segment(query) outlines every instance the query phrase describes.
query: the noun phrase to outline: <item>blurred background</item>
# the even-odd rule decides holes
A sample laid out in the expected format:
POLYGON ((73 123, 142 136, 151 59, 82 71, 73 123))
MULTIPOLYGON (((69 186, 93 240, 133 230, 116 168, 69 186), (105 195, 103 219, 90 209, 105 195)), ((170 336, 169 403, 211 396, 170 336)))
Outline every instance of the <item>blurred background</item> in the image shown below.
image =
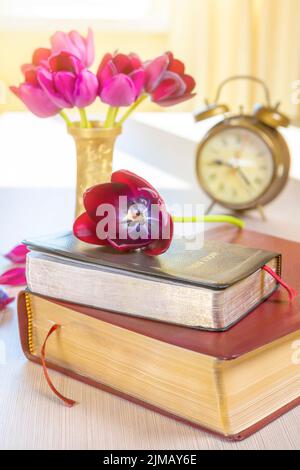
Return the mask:
MULTIPOLYGON (((76 179, 76 155, 75 146, 60 116, 44 119, 40 119, 26 111, 22 103, 9 90, 9 85, 18 85, 23 79, 20 66, 31 61, 33 51, 39 47, 49 47, 51 35, 57 30, 68 31, 75 29, 86 36, 89 26, 94 32, 96 57, 92 70, 96 71, 104 53, 118 50, 124 53, 137 52, 145 62, 169 50, 186 64, 186 71, 197 79, 197 97, 178 106, 163 108, 147 100, 124 126, 122 136, 118 139, 114 155, 114 169, 126 168, 145 177, 156 186, 169 204, 176 202, 209 204, 209 200, 199 186, 195 169, 196 150, 202 137, 215 123, 214 119, 194 124, 192 112, 202 107, 205 99, 213 102, 219 82, 234 74, 250 74, 265 80, 270 89, 272 105, 281 102, 281 110, 291 118, 293 126, 281 130, 290 148, 292 160, 289 186, 276 201, 267 207, 267 214, 272 223, 262 224, 259 215, 252 211, 251 227, 275 233, 284 228, 286 237, 299 238, 298 218, 294 216, 300 193, 300 131, 298 127, 300 120, 300 0, 0 0, 0 202, 1 224, 0 249, 7 249, 25 237, 69 228, 73 223, 76 179)), ((232 112, 238 112, 241 104, 245 105, 245 111, 251 111, 255 102, 265 103, 262 89, 254 83, 242 81, 225 86, 221 102, 228 103, 232 112)), ((90 118, 105 111, 98 98, 88 111, 90 118)), ((78 118, 76 109, 67 111, 73 120, 78 118)))
MULTIPOLYGON (((48 47, 50 35, 59 28, 65 31, 76 28, 85 35, 88 25, 94 30, 96 54, 95 71, 103 54, 107 51, 119 50, 125 52, 135 51, 145 60, 156 56, 167 50, 171 50, 186 63, 188 72, 197 78, 198 98, 172 109, 189 111, 199 107, 205 97, 212 100, 219 82, 230 75, 239 73, 255 75, 267 81, 274 101, 281 101, 283 110, 291 116, 294 123, 300 123, 300 107, 297 102, 300 74, 300 0, 108 0, 0 0, 0 111, 18 111, 24 109, 20 101, 8 91, 8 86, 21 82, 20 64, 30 61, 32 51, 37 47, 48 47)), ((251 108, 261 90, 250 84, 243 83, 228 86, 224 93, 224 98, 234 106, 244 102, 251 108)), ((148 102, 141 110, 165 111, 148 102)), ((99 99, 93 107, 100 109, 99 99)))

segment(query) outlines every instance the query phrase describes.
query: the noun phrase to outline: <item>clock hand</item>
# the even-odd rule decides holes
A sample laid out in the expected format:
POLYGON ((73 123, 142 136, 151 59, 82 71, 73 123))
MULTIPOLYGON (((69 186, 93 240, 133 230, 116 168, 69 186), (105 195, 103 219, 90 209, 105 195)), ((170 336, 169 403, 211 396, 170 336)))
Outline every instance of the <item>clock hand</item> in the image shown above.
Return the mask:
POLYGON ((237 170, 238 173, 244 182, 249 186, 251 186, 251 183, 249 179, 248 178, 241 169, 242 168, 238 167, 237 170))
POLYGON ((232 166, 230 163, 222 161, 223 160, 213 160, 215 161, 208 163, 211 165, 226 166, 230 168, 233 168, 233 164, 232 166))

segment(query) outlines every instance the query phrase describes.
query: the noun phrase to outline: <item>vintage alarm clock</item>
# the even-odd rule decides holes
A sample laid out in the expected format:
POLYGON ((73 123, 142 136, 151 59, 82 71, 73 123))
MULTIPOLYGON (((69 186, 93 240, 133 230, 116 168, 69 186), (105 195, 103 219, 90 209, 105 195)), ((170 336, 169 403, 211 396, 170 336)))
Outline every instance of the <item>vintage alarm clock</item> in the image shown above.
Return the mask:
POLYGON ((287 182, 290 165, 290 156, 287 144, 277 128, 281 126, 285 127, 289 126, 289 119, 279 111, 279 105, 271 106, 269 90, 263 81, 255 77, 242 75, 228 78, 219 85, 214 104, 210 105, 194 115, 197 122, 222 114, 224 118, 205 135, 197 150, 196 161, 196 170, 199 183, 213 201, 207 212, 211 210, 214 204, 218 203, 227 208, 238 211, 258 208, 263 215, 262 207, 274 199, 282 190, 287 182), (230 115, 228 106, 219 102, 222 89, 229 81, 243 79, 255 81, 263 86, 265 94, 265 105, 255 105, 252 115, 244 115, 242 109, 238 115, 230 115))

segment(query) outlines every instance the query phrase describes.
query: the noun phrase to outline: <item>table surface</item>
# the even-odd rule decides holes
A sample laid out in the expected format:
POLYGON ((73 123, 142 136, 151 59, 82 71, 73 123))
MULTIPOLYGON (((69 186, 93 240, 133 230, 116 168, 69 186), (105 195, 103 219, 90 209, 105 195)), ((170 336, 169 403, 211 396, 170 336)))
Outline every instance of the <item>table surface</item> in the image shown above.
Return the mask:
MULTIPOLYGON (((238 443, 232 443, 162 416, 109 394, 73 380, 55 372, 51 372, 52 379, 60 391, 78 401, 79 405, 69 409, 59 402, 51 393, 44 379, 41 367, 27 361, 22 353, 19 342, 16 311, 13 305, 0 314, 0 449, 160 449, 190 449, 300 449, 300 406, 294 409, 246 440, 238 443)), ((25 237, 53 232, 53 227, 59 231, 71 225, 74 203, 74 192, 73 188, 5 187, 0 189, 0 211, 1 215, 0 252, 5 252, 13 245, 25 237)), ((291 179, 283 193, 266 208, 267 222, 263 222, 257 212, 248 213, 245 217, 248 228, 294 240, 300 241, 300 219, 299 215, 300 181, 291 179)), ((199 200, 199 192, 190 189, 181 192, 180 198, 188 200, 199 200)), ((171 187, 161 188, 167 201, 171 203, 175 200, 175 193, 171 187)))

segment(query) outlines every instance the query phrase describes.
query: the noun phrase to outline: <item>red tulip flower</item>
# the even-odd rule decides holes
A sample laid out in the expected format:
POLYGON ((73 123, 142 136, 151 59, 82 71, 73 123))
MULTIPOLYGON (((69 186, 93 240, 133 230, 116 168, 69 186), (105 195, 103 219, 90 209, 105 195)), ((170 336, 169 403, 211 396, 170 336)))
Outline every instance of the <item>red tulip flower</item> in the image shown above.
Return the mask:
POLYGON ((48 62, 49 68, 44 67, 40 67, 37 72, 37 77, 39 84, 53 104, 61 108, 71 108, 75 106, 82 108, 91 104, 96 99, 98 88, 98 84, 97 77, 91 72, 87 70, 79 59, 75 56, 63 51, 57 55, 53 55, 49 57, 48 62))
POLYGON ((179 60, 174 58, 172 53, 169 52, 145 64, 145 90, 150 95, 153 102, 155 102, 161 106, 170 106, 178 104, 195 96, 192 92, 194 89, 196 84, 193 78, 189 75, 185 74, 185 65, 179 60))
POLYGON ((103 59, 98 69, 97 75, 99 83, 99 94, 102 101, 107 104, 113 107, 129 106, 133 104, 141 94, 143 90, 145 73, 142 62, 137 55, 133 54, 126 55, 117 53, 116 55, 106 54, 103 59))
POLYGON ((49 117, 55 115, 60 111, 61 107, 54 103, 40 85, 37 76, 37 71, 41 66, 46 67, 48 66, 48 58, 50 57, 51 53, 50 49, 40 48, 34 52, 31 64, 26 64, 22 66, 22 70, 25 80, 19 87, 11 86, 10 89, 25 105, 32 113, 39 117, 49 117))
POLYGON ((154 256, 164 253, 170 246, 173 235, 173 223, 171 215, 167 211, 164 201, 155 189, 148 182, 131 172, 123 170, 112 173, 111 182, 94 186, 85 192, 83 198, 86 211, 75 221, 73 229, 74 235, 83 242, 95 245, 109 246, 121 252, 125 252, 141 248, 147 255, 154 256))
POLYGON ((76 31, 72 31, 68 33, 66 33, 59 31, 54 34, 51 38, 52 54, 58 54, 63 51, 68 52, 73 55, 77 57, 82 63, 86 67, 91 66, 94 60, 94 43, 92 30, 89 27, 88 31, 87 38, 85 38, 76 31))

